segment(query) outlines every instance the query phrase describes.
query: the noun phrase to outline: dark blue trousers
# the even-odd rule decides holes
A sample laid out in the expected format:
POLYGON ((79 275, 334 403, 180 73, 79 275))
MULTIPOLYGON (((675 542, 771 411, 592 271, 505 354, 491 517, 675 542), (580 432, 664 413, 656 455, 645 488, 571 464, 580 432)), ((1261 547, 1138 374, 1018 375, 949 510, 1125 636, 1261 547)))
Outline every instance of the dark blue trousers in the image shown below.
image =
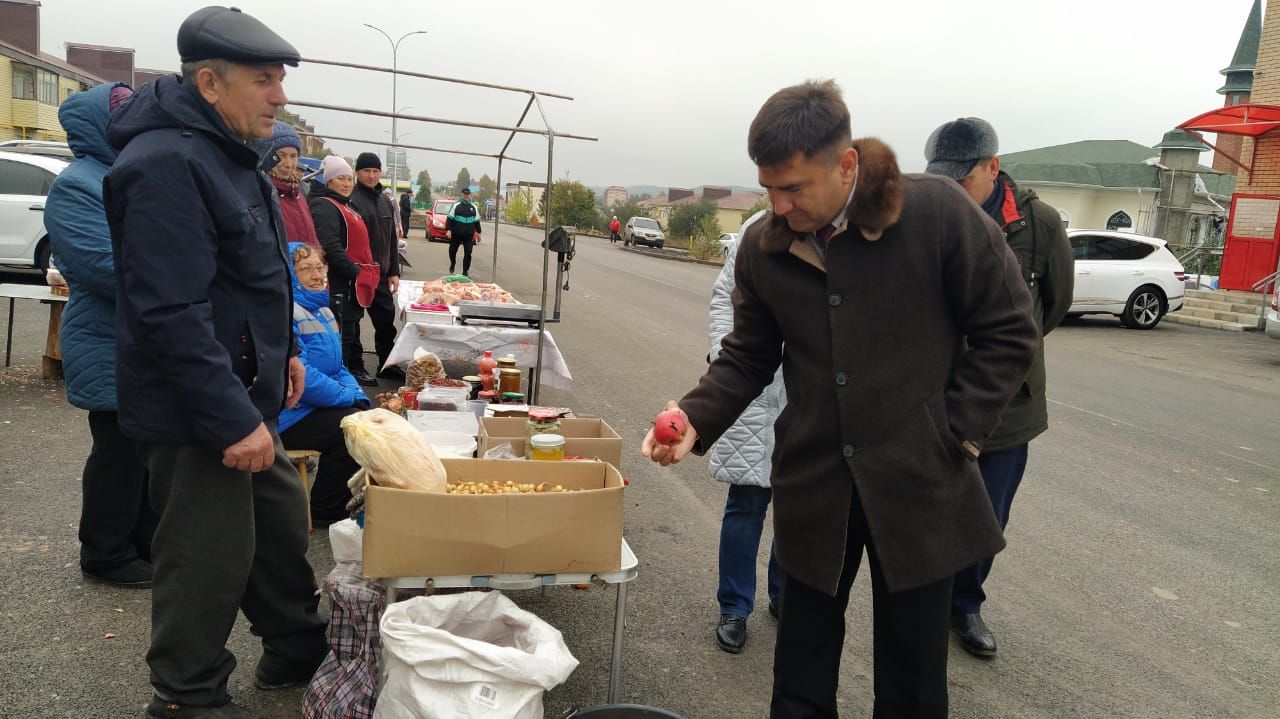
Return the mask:
MULTIPOLYGON (((1002 530, 1007 526, 1012 502, 1024 474, 1028 456, 1028 445, 1024 444, 1010 449, 982 454, 978 461, 981 473, 997 519, 1002 530)), ((991 570, 994 558, 989 558, 955 574, 952 597, 952 612, 956 614, 977 614, 986 598, 983 585, 991 570)))
MULTIPOLYGON (((742 485, 730 485, 722 525, 719 549, 719 587, 717 593, 721 614, 745 619, 751 614, 755 603, 756 579, 756 564, 763 524, 772 494, 770 488, 742 485)), ((768 567, 767 589, 770 600, 776 602, 780 592, 780 578, 777 564, 771 546, 768 567)))

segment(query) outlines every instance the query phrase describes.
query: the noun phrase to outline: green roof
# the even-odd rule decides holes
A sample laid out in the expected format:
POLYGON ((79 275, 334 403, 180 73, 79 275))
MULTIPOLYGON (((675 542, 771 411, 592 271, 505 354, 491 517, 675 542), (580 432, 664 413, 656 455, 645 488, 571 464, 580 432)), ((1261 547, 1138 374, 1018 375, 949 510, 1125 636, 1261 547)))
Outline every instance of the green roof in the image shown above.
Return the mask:
POLYGON ((1255 69, 1260 40, 1262 24, 1261 9, 1261 0, 1254 0, 1251 10, 1244 27, 1230 65, 1219 72, 1227 77, 1226 82, 1217 92, 1221 94, 1250 92, 1255 69))
POLYGON ((1189 149, 1199 151, 1203 151, 1208 148, 1188 132, 1180 129, 1175 129, 1166 133, 1159 144, 1153 148, 1158 150, 1169 149, 1189 149))
MULTIPOLYGON (((1138 187, 1156 189, 1160 187, 1159 168, 1145 163, 1158 156, 1160 150, 1127 140, 1090 140, 1004 154, 1000 156, 1001 167, 1018 182, 1049 182, 1120 188, 1138 187)), ((1211 168, 1200 166, 1198 171, 1212 195, 1230 196, 1237 180, 1233 175, 1219 173, 1211 168)))

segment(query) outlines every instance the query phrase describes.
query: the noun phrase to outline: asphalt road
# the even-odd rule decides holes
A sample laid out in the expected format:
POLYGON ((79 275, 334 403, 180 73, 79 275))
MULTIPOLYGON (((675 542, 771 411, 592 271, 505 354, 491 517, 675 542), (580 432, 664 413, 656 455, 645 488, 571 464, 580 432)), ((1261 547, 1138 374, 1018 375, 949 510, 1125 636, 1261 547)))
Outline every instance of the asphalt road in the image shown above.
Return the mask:
MULTIPOLYGON (((1150 332, 1126 331, 1111 319, 1089 319, 1058 329, 1048 338, 1051 430, 1036 441, 1008 533, 1009 547, 995 563, 985 615, 1000 641, 1000 656, 979 661, 953 645, 950 672, 952 717, 1153 717, 1275 718, 1280 711, 1280 532, 1277 521, 1280 492, 1280 344, 1267 338, 1164 324, 1150 332)), ((601 239, 582 237, 563 301, 563 323, 552 330, 575 378, 572 392, 545 391, 543 400, 606 418, 625 438, 623 473, 628 476, 626 533, 642 564, 629 601, 622 699, 659 706, 691 718, 761 717, 767 714, 774 626, 760 599, 745 653, 731 656, 714 648, 716 547, 725 487, 710 480, 701 458, 664 470, 638 457, 639 440, 656 410, 691 387, 706 365, 706 307, 717 268, 639 256, 601 239)), ((89 439, 83 413, 67 406, 59 384, 37 379, 47 311, 27 302, 16 313, 14 367, 0 374, 0 685, 0 717, 136 717, 149 695, 144 658, 148 631, 149 592, 113 589, 84 581, 77 567, 78 480, 89 439)), ((565 685, 547 695, 547 716, 604 701, 614 593, 593 589, 514 593, 512 597, 562 630, 581 665, 565 685)), ((870 591, 860 578, 851 598, 840 698, 844 716, 869 716, 872 698, 870 591)), ((539 232, 502 226, 498 282, 529 302, 541 292, 539 232)), ((232 647, 244 664, 231 683, 236 700, 268 717, 297 717, 301 692, 268 694, 252 689, 248 669, 257 658, 256 644, 242 621, 233 634, 232 647)), ((447 267, 446 246, 413 240, 410 277, 438 276, 447 267)), ((317 532, 310 555, 319 576, 333 566, 324 532, 317 532)), ((492 237, 485 236, 472 275, 489 280, 492 237)))

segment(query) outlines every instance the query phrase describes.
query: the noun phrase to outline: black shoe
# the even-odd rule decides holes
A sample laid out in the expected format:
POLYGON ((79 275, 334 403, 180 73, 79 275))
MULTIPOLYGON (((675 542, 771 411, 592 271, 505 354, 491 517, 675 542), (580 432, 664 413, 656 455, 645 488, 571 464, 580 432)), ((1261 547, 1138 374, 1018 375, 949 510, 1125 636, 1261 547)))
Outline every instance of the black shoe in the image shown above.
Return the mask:
POLYGON ((981 657, 991 657, 997 655, 997 645, 992 632, 988 629, 979 613, 970 614, 952 614, 952 629, 956 634, 963 648, 971 654, 981 657))
POLYGON ((185 706, 168 702, 155 696, 147 707, 145 714, 146 719, 248 719, 249 715, 245 713, 232 702, 218 707, 200 706, 185 706))
POLYGON ((377 374, 378 378, 391 380, 402 383, 406 380, 406 376, 405 372, 400 366, 393 365, 384 369, 377 374))
POLYGON ((302 661, 291 659, 269 651, 264 651, 255 669, 255 684, 259 690, 275 690, 307 685, 324 659, 324 653, 312 660, 302 661))
POLYGON ((455 273, 455 267, 451 266, 448 272, 448 275, 454 275, 455 273))
POLYGON ((768 612, 776 621, 779 617, 779 611, 777 603, 771 600, 768 605, 768 612))
POLYGON ((721 615, 715 634, 716 642, 719 648, 730 653, 740 653, 745 645, 747 637, 746 619, 725 615, 721 615))
POLYGON ((135 559, 112 569, 91 571, 82 569, 84 575, 98 581, 120 587, 143 588, 151 586, 153 577, 153 568, 151 564, 141 559, 135 559))
POLYGON ((352 375, 361 386, 370 387, 378 386, 377 380, 373 377, 362 367, 350 370, 352 375))

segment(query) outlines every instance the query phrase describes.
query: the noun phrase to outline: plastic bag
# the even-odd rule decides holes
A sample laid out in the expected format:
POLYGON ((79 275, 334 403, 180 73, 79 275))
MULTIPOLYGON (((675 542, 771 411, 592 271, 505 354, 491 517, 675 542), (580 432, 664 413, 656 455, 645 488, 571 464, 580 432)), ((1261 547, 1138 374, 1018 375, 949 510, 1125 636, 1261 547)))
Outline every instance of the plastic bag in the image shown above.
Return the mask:
POLYGON ((387 607, 381 623, 385 683, 378 699, 375 719, 539 719, 543 717, 542 694, 563 682, 578 665, 557 629, 498 593, 469 592, 462 594, 413 598, 387 607))
POLYGON ((447 474, 434 449, 406 419, 385 409, 374 409, 349 415, 340 420, 346 444, 351 457, 362 467, 369 482, 376 485, 393 488, 445 493, 447 474))
POLYGON ((406 385, 410 390, 419 391, 423 389, 431 379, 446 377, 441 361, 436 354, 425 351, 416 347, 413 359, 406 370, 406 385))
POLYGON ((303 698, 302 719, 369 719, 374 716, 381 646, 379 626, 385 605, 385 595, 382 586, 361 576, 361 564, 357 562, 339 562, 329 574, 322 585, 322 593, 329 598, 332 607, 328 629, 328 637, 331 650, 310 681, 303 698))
POLYGON ((490 460, 523 460, 526 458, 522 455, 517 455, 514 451, 513 446, 509 441, 490 448, 484 454, 483 459, 490 460))

